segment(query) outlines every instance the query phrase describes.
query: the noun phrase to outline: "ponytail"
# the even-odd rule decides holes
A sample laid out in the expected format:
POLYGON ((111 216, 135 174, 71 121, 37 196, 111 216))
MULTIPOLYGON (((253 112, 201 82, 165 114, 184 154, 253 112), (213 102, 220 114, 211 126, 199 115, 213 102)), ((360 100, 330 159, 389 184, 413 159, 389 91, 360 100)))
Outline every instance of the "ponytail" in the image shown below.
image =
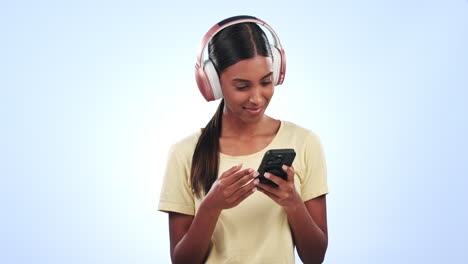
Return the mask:
POLYGON ((202 191, 206 195, 211 188, 214 182, 216 181, 219 167, 219 138, 221 134, 223 109, 224 107, 224 97, 222 99, 215 114, 202 131, 193 153, 191 171, 191 183, 194 193, 198 199, 202 196, 202 191))

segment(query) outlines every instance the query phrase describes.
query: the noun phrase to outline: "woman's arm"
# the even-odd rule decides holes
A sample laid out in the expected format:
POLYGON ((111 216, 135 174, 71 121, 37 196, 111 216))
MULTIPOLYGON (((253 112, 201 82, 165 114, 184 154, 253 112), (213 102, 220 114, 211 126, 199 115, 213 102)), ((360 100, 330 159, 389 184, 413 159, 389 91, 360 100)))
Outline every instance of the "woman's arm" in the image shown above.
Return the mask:
POLYGON ((200 207, 195 216, 169 212, 169 219, 171 258, 173 263, 203 263, 207 255, 212 234, 221 211, 217 210, 211 210, 206 207, 206 203, 201 203, 200 207))
POLYGON ((292 230, 293 235, 299 256, 305 264, 322 263, 324 259, 328 244, 327 222, 326 215, 326 199, 325 194, 314 199, 309 200, 305 202, 300 202, 296 208, 285 208, 291 230, 292 230))
POLYGON ((277 203, 283 207, 287 215, 288 220, 299 256, 304 263, 311 264, 322 263, 327 249, 328 243, 326 216, 326 200, 324 195, 318 197, 304 202, 295 187, 294 180, 294 168, 284 165, 283 170, 288 174, 287 181, 270 173, 264 173, 265 177, 276 183, 279 187, 274 187, 260 182, 258 186, 260 191, 268 196, 277 203))

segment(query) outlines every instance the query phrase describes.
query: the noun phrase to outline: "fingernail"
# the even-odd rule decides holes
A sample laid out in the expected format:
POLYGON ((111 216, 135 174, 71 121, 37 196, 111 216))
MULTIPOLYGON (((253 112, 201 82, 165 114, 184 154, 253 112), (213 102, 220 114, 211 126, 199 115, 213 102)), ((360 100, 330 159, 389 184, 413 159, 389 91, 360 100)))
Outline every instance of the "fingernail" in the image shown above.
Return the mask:
POLYGON ((253 175, 254 178, 258 176, 259 174, 258 170, 257 173, 256 171, 253 175))
POLYGON ((259 179, 255 179, 257 180, 254 180, 254 184, 257 185, 259 183, 259 179))
POLYGON ((252 173, 254 171, 251 167, 249 170, 248 168, 248 173, 252 173))
POLYGON ((282 166, 283 170, 287 170, 287 166, 285 165, 282 166))
POLYGON ((271 175, 267 172, 263 174, 265 175, 264 176, 267 178, 271 177, 269 176, 271 175))

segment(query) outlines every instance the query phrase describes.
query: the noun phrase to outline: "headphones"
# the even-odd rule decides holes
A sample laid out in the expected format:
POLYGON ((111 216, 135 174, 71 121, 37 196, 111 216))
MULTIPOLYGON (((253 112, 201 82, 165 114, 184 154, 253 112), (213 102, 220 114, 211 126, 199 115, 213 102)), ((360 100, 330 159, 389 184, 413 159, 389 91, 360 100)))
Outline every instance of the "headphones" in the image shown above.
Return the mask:
POLYGON ((274 39, 274 45, 270 44, 273 58, 273 76, 275 85, 279 85, 283 83, 286 70, 286 62, 285 53, 280 43, 280 41, 277 35, 269 25, 263 21, 253 16, 232 16, 234 17, 227 18, 216 24, 206 33, 202 40, 200 48, 197 57, 197 61, 195 65, 195 75, 197 84, 199 89, 206 101, 211 101, 219 99, 223 97, 219 77, 211 60, 209 58, 203 62, 203 53, 206 46, 213 36, 223 29, 231 25, 246 22, 254 22, 268 28, 274 39))

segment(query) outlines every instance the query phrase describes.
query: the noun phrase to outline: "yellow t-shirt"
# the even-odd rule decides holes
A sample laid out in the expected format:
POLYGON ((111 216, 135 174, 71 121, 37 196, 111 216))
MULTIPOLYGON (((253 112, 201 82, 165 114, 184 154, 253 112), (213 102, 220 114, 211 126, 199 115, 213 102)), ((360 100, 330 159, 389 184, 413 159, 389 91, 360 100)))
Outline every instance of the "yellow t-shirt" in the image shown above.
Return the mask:
MULTIPOLYGON (((270 198, 261 192, 257 191, 244 200, 237 206, 229 209, 223 210, 220 215, 212 236, 209 255, 205 263, 247 263, 252 264, 261 263, 276 264, 285 264, 294 263, 294 246, 287 216, 282 207, 277 204, 270 198)), ((295 170, 295 186, 304 201, 323 195, 328 193, 326 163, 320 139, 314 132, 288 121, 282 120, 279 130, 269 145, 260 151, 249 155, 239 156, 231 156, 220 152, 220 160, 218 177, 225 171, 241 162, 245 164, 240 169, 252 168, 257 170, 266 151, 270 149, 293 148, 296 152, 296 157, 292 165, 295 170)), ((190 175, 192 156, 201 131, 199 130, 172 145, 168 153, 168 158, 160 197, 158 210, 164 212, 171 211, 195 216, 201 202, 193 193, 190 182, 190 175)))

